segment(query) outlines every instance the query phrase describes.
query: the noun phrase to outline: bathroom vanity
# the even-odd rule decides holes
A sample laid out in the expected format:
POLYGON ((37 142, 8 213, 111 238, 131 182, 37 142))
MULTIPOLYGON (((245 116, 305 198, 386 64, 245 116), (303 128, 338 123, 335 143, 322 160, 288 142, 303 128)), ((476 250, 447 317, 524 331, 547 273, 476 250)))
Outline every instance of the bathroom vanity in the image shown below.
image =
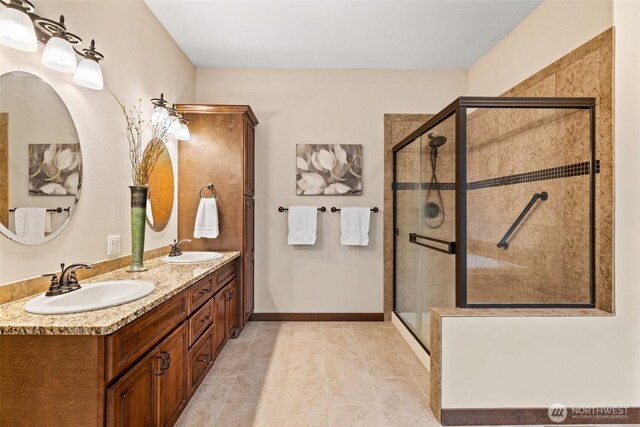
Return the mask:
POLYGON ((26 313, 23 308, 27 298, 0 306, 0 425, 31 425, 132 426, 173 425, 209 371, 228 340, 239 329, 239 252, 226 252, 221 259, 198 264, 184 265, 168 265, 157 259, 147 262, 148 272, 132 274, 120 270, 94 277, 92 281, 132 278, 154 282, 157 287, 152 294, 135 302, 102 310, 74 314, 45 316, 26 313))

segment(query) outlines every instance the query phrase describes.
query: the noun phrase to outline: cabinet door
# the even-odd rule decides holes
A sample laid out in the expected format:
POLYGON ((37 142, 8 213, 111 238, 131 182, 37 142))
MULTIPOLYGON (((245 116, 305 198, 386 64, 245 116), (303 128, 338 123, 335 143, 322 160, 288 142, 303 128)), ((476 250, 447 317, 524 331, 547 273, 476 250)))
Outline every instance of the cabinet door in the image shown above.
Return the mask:
POLYGON ((246 323, 254 310, 254 252, 252 251, 245 255, 243 262, 244 265, 243 278, 244 283, 242 296, 244 300, 243 307, 243 312, 244 320, 246 323))
POLYGON ((249 197, 245 197, 244 202, 244 253, 250 252, 254 250, 254 231, 255 209, 255 203, 254 199, 249 197))
POLYGON ((249 120, 245 119, 244 146, 244 168, 244 194, 247 196, 253 197, 255 193, 254 183, 255 183, 254 172, 255 162, 254 158, 255 154, 255 131, 249 120))
POLYGON ((159 345, 158 349, 162 364, 162 375, 158 376, 159 384, 158 388, 159 398, 159 404, 158 406, 160 425, 173 425, 177 420, 186 405, 188 398, 187 376, 188 372, 188 323, 184 323, 159 345))
POLYGON ((226 309, 227 289, 226 287, 214 296, 214 331, 216 354, 217 356, 221 352, 227 339, 226 316, 226 309))
POLYGON ((157 377, 162 374, 160 356, 158 351, 154 350, 136 365, 111 387, 107 389, 106 398, 106 410, 107 426, 121 427, 130 426, 153 426, 157 424, 157 416, 156 412, 157 402, 157 377))
POLYGON ((238 282, 239 281, 235 280, 228 285, 227 286, 226 325, 227 331, 227 336, 231 337, 235 335, 235 330, 238 324, 237 319, 238 297, 238 282))

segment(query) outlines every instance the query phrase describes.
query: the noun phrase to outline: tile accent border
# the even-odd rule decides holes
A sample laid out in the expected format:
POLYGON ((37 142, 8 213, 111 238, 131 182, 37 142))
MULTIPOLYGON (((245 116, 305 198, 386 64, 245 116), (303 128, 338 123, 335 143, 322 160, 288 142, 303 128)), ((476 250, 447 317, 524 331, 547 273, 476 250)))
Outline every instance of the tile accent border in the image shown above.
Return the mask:
MULTIPOLYGON (((563 178, 588 175, 590 174, 590 162, 583 162, 574 164, 550 168, 510 175, 467 183, 468 190, 472 190, 491 187, 495 187, 563 178)), ((430 189, 449 190, 455 190, 455 183, 450 182, 433 184, 429 183, 405 182, 399 182, 391 185, 394 190, 415 190, 419 189, 426 190, 430 189)), ((596 160, 596 173, 600 173, 600 160, 596 160)))
POLYGON ((250 320, 255 321, 343 321, 366 322, 379 322, 384 321, 384 313, 252 313, 250 320))
POLYGON ((620 424, 627 425, 640 423, 640 407, 603 407, 599 408, 587 407, 566 407, 566 418, 562 421, 552 421, 549 415, 549 408, 495 408, 473 409, 441 409, 441 425, 469 426, 474 425, 527 425, 538 424, 542 425, 587 424, 591 425, 598 424, 620 424))
MULTIPOLYGON (((568 177, 590 175, 590 161, 579 163, 544 169, 517 174, 500 177, 468 183, 469 190, 483 188, 510 185, 522 183, 542 181, 568 177)), ((596 173, 600 173, 600 160, 596 160, 596 173)))

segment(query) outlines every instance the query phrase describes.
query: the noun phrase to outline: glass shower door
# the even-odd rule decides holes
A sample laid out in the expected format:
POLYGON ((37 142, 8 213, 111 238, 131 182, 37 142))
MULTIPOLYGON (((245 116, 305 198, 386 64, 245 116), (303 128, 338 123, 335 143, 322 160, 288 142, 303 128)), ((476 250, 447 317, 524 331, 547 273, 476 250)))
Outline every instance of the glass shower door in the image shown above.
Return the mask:
POLYGON ((419 226, 419 217, 421 194, 420 174, 421 168, 420 137, 394 153, 394 219, 395 227, 394 250, 394 310, 396 314, 414 334, 418 337, 422 328, 419 303, 420 281, 419 251, 417 246, 411 244, 409 237, 419 226))
POLYGON ((454 118, 452 117, 441 123, 431 131, 417 138, 395 153, 395 187, 394 196, 395 228, 395 312, 426 348, 430 348, 430 308, 435 307, 455 307, 455 147, 454 118))

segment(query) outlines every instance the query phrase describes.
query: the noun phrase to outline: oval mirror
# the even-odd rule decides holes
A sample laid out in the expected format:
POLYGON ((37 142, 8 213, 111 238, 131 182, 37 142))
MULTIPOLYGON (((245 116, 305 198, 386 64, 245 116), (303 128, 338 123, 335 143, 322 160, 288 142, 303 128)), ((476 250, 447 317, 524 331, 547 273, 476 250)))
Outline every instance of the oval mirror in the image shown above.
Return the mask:
POLYGON ((174 197, 174 179, 172 162, 168 150, 165 148, 159 156, 153 169, 149 177, 148 188, 149 186, 147 206, 147 222, 153 231, 161 231, 165 229, 170 219, 172 213, 174 197))
POLYGON ((68 225, 76 209, 80 194, 82 175, 82 158, 79 140, 73 120, 63 101, 51 86, 35 75, 24 72, 10 72, 0 76, 0 231, 7 237, 22 244, 33 245, 45 243, 57 237, 68 225))

